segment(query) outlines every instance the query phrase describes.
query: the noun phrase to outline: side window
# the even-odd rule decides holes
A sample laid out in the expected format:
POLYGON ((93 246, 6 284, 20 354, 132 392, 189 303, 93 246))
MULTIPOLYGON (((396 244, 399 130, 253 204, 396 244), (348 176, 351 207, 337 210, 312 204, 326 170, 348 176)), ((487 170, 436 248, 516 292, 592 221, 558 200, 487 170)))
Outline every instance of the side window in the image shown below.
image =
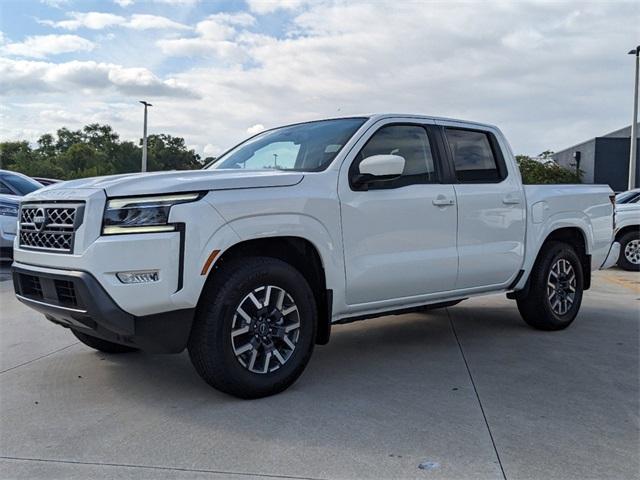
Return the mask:
POLYGON ((386 154, 392 154, 402 156, 405 160, 404 170, 400 178, 392 180, 369 184, 369 190, 396 188, 413 184, 437 183, 437 178, 432 151, 427 132, 423 127, 415 125, 390 125, 381 128, 369 139, 356 158, 352 166, 351 174, 357 174, 359 163, 364 159, 373 155, 386 154))
POLYGON ((14 193, 8 186, 3 183, 5 182, 0 181, 0 194, 6 194, 13 195, 14 193))
POLYGON ((500 168, 500 164, 494 152, 489 134, 484 132, 454 128, 446 128, 446 137, 453 158, 456 176, 458 181, 464 183, 493 183, 501 181, 504 177, 504 170, 500 168))

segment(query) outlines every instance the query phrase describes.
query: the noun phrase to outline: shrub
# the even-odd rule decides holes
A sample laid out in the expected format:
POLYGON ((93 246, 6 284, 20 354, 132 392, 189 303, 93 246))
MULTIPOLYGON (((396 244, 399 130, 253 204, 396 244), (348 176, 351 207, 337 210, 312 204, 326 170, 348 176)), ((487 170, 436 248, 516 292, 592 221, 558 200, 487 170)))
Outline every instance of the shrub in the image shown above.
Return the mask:
POLYGON ((574 171, 561 167, 552 160, 549 159, 549 156, 546 151, 539 160, 523 155, 516 156, 516 160, 520 170, 524 184, 572 184, 581 183, 581 172, 574 171))

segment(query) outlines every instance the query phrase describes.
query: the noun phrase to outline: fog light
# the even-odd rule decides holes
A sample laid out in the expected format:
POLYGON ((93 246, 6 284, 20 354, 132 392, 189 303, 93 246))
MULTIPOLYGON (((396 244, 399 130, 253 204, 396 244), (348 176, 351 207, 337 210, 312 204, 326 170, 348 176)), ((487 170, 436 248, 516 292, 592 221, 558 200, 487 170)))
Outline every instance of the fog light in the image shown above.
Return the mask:
POLYGON ((147 283, 151 283, 159 281, 159 271, 155 270, 149 271, 142 271, 120 272, 116 274, 117 278, 123 283, 128 284, 147 283))

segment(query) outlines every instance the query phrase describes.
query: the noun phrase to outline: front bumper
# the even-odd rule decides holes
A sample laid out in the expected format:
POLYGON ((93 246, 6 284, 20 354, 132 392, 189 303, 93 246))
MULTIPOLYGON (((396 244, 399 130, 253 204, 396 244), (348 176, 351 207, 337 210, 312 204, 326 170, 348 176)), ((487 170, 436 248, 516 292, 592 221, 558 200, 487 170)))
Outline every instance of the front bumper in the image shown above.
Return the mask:
POLYGON ((52 322, 112 342, 135 347, 153 353, 178 353, 186 347, 193 320, 195 309, 191 308, 140 316, 135 316, 121 309, 109 295, 99 282, 88 272, 76 270, 61 270, 15 264, 12 269, 14 286, 17 298, 30 307, 42 313, 52 322))
POLYGON ((620 242, 613 242, 610 249, 609 253, 606 258, 600 269, 606 269, 610 268, 616 264, 619 258, 621 247, 620 242))

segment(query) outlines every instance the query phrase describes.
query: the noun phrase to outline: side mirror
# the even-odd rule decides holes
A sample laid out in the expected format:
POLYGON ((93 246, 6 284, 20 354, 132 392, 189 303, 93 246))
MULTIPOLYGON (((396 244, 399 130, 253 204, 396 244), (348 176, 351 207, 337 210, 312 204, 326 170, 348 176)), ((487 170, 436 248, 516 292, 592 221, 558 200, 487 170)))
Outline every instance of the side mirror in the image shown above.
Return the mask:
POLYGON ((380 154, 371 156, 364 159, 359 163, 359 171, 353 180, 353 186, 360 187, 366 186, 366 184, 378 181, 385 181, 392 180, 401 176, 404 170, 405 164, 405 160, 402 156, 390 154, 380 154))

